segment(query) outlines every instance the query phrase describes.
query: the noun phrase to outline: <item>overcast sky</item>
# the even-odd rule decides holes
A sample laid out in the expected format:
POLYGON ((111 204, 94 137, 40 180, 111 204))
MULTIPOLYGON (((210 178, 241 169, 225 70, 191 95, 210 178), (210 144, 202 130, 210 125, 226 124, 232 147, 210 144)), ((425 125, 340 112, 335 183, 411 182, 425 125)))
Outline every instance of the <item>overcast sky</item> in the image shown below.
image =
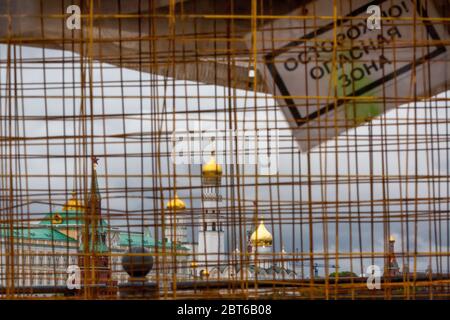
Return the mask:
MULTIPOLYGON (((449 197, 448 160, 448 115, 444 101, 404 105, 378 118, 312 150, 309 155, 299 153, 282 114, 275 106, 275 101, 268 96, 237 90, 235 94, 238 124, 246 129, 277 128, 280 134, 278 175, 258 178, 259 186, 254 186, 255 165, 240 166, 240 205, 248 207, 240 212, 248 219, 246 226, 250 227, 253 201, 258 201, 259 215, 274 234, 274 248, 279 252, 283 244, 287 251, 309 252, 309 213, 316 222, 312 226, 314 252, 338 253, 383 251, 384 239, 382 214, 389 212, 393 222, 400 213, 409 216, 409 223, 391 222, 389 233, 397 236, 396 251, 413 253, 415 242, 419 252, 448 252, 448 201, 449 197), (358 214, 368 217, 373 213, 375 224, 366 218, 358 230, 357 219, 350 224, 347 217, 355 218, 358 214), (377 138, 382 137, 389 142, 383 153, 378 140, 369 146, 368 133, 377 138), (443 218, 441 224, 433 225, 430 216, 441 213, 443 218), (417 235, 414 231, 414 213, 423 221, 417 223, 417 235), (332 221, 323 224, 326 215, 332 221), (337 216, 340 221, 337 229, 335 222, 337 216), (370 174, 377 178, 370 183, 370 174), (256 102, 258 113, 253 111, 256 102), (416 180, 413 176, 424 176, 416 180)), ((112 218, 111 223, 122 227, 142 224, 141 213, 146 224, 153 225, 160 208, 160 194, 167 202, 175 183, 179 195, 189 208, 200 208, 200 164, 172 166, 167 152, 168 146, 164 143, 160 144, 161 160, 156 162, 157 144, 152 141, 159 129, 168 132, 199 120, 219 128, 228 128, 230 114, 213 110, 229 108, 226 88, 192 83, 172 89, 173 80, 107 65, 96 64, 94 71, 94 115, 110 115, 104 120, 96 117, 92 123, 96 144, 94 153, 99 155, 99 185, 104 195, 103 212, 112 218), (161 86, 155 91, 150 82, 156 80, 161 86), (99 87, 101 80, 110 82, 99 87), (175 170, 178 178, 172 178, 175 170)), ((19 99, 13 100, 18 121, 7 124, 8 105, 5 92, 7 47, 0 44, 0 107, 2 118, 2 136, 6 135, 5 128, 11 128, 13 137, 27 137, 26 150, 22 141, 11 147, 14 155, 27 153, 27 158, 15 163, 13 169, 17 178, 14 182, 16 199, 26 199, 35 203, 17 211, 21 216, 24 212, 45 213, 56 209, 66 200, 75 185, 81 191, 80 122, 75 118, 80 111, 79 86, 80 76, 79 65, 67 63, 64 69, 61 60, 62 52, 57 51, 17 47, 17 55, 37 63, 17 64, 17 82, 26 84, 17 86, 19 99), (54 63, 41 64, 42 54, 54 63), (78 137, 75 145, 72 136, 78 137), (27 116, 24 122, 19 116, 27 116)), ((223 180, 224 206, 237 205, 238 185, 229 177, 223 180)), ((228 228, 227 246, 231 251, 239 242, 238 224, 227 214, 228 228)), ((3 173, 10 165, 5 155, 12 153, 2 144, 3 173)), ((424 270, 430 262, 426 256, 417 260, 417 270, 424 270)), ((342 270, 350 269, 350 260, 338 259, 342 270)), ((237 167, 224 164, 224 173, 228 177, 237 167)), ((353 271, 361 273, 359 259, 353 259, 353 271)), ((448 258, 444 259, 442 269, 448 271, 448 258)), ((373 263, 366 258, 363 262, 364 268, 373 263)), ((91 121, 87 121, 86 133, 90 132, 91 121)), ((438 96, 448 99, 449 91, 438 96)), ((226 152, 233 151, 233 145, 228 145, 226 152)), ((9 187, 2 178, 2 189, 9 187)), ((434 257, 431 262, 435 269, 437 261, 434 257)), ((374 263, 383 264, 381 260, 375 258, 374 263)), ((66 51, 65 58, 72 57, 66 51)))

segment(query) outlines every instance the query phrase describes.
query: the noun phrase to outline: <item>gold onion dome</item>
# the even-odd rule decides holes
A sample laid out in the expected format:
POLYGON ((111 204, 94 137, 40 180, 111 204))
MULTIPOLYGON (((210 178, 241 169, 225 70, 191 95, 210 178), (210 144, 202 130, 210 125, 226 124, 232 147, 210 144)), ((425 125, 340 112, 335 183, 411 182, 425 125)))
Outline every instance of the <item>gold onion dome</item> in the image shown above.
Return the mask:
POLYGON ((208 270, 206 268, 204 271, 203 269, 200 273, 201 277, 209 277, 209 275, 210 275, 208 270))
POLYGON ((271 246, 272 244, 273 239, 272 235, 266 228, 263 222, 261 220, 261 222, 257 228, 253 233, 251 236, 250 240, 253 246, 271 246))
POLYGON ((177 194, 175 194, 175 198, 168 201, 167 205, 167 209, 172 210, 180 211, 185 209, 186 207, 184 202, 180 199, 179 199, 177 194))
POLYGON ((222 166, 219 164, 217 164, 214 157, 211 157, 210 161, 202 166, 202 175, 205 177, 218 177, 222 175, 222 166))
POLYGON ((63 208, 63 211, 84 211, 84 206, 81 201, 78 200, 74 191, 72 194, 71 200, 70 198, 66 203, 63 208))

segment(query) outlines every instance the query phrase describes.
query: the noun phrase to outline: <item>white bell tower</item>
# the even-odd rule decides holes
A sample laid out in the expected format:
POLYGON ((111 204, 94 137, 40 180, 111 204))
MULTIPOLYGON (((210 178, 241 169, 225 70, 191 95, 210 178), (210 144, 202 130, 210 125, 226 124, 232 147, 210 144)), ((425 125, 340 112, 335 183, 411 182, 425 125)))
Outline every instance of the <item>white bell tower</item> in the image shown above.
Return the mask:
POLYGON ((203 192, 202 197, 203 211, 200 219, 200 223, 198 241, 198 265, 201 276, 208 276, 211 269, 224 263, 224 228, 220 216, 220 209, 222 206, 222 199, 220 192, 222 169, 221 165, 217 164, 214 157, 211 157, 210 161, 202 166, 202 178, 203 192))
POLYGON ((180 199, 176 193, 175 194, 174 198, 169 200, 167 203, 166 208, 165 237, 174 245, 185 245, 187 242, 187 228, 186 224, 185 211, 186 207, 184 202, 180 199))

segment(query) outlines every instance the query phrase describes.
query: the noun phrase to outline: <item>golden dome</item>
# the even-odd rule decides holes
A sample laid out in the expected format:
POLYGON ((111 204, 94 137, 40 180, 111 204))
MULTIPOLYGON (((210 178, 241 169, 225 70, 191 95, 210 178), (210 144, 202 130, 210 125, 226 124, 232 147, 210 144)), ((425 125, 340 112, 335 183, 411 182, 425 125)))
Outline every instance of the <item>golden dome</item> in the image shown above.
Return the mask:
POLYGON ((217 177, 222 175, 222 167, 220 164, 216 164, 215 158, 213 157, 211 157, 209 162, 208 163, 203 165, 202 168, 202 175, 205 177, 217 177))
POLYGON ((205 277, 205 278, 209 277, 210 274, 209 273, 207 269, 202 270, 200 271, 200 275, 201 277, 205 277))
POLYGON ((175 194, 175 198, 168 201, 168 202, 166 206, 168 210, 175 210, 179 211, 180 210, 184 210, 186 207, 184 202, 180 199, 179 199, 177 194, 175 194))
POLYGON ((263 222, 261 220, 261 222, 257 228, 253 233, 251 236, 250 240, 253 246, 271 246, 272 244, 273 239, 272 235, 266 228, 263 222))
POLYGON ((198 266, 198 264, 194 261, 192 261, 190 265, 192 269, 193 268, 197 268, 198 266))
POLYGON ((84 206, 81 201, 79 201, 76 197, 76 192, 72 193, 72 198, 67 201, 63 208, 63 211, 84 211, 84 206))

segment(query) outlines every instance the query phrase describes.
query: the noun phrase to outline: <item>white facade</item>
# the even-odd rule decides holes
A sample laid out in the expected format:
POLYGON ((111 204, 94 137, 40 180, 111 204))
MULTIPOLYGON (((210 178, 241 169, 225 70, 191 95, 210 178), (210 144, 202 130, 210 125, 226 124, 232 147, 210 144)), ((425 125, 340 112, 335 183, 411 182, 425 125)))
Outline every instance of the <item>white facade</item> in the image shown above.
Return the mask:
POLYGON ((202 197, 203 213, 200 219, 200 225, 198 239, 197 266, 198 264, 199 275, 205 273, 209 274, 212 269, 225 263, 224 227, 221 218, 222 198, 220 194, 221 176, 221 170, 213 161, 213 166, 217 166, 216 172, 212 172, 213 176, 211 176, 211 172, 207 172, 203 171, 203 192, 202 197))
MULTIPOLYGON (((59 242, 28 240, 22 241, 17 239, 14 245, 13 254, 2 254, 0 258, 1 263, 0 270, 0 287, 22 287, 45 286, 65 286, 68 276, 67 271, 68 265, 77 265, 79 252, 77 245, 68 245, 64 242, 59 242)), ((126 283, 129 277, 127 273, 123 270, 121 260, 123 256, 128 250, 127 246, 118 246, 111 249, 110 265, 112 274, 112 280, 118 283, 126 283)), ((187 277, 188 271, 187 254, 180 254, 177 258, 177 272, 180 278, 187 277)), ((163 274, 162 269, 158 271, 154 268, 146 277, 150 280, 155 280, 157 271, 161 277, 163 274)), ((0 240, 0 245, 4 248, 6 243, 5 238, 0 240)), ((166 268, 169 276, 173 271, 173 267, 166 268)), ((166 262, 167 265, 172 266, 172 256, 166 262)))
MULTIPOLYGON (((12 251, 1 255, 0 282, 0 287, 21 287, 65 285, 67 278, 67 267, 70 265, 76 265, 78 249, 76 245, 69 245, 65 242, 54 242, 43 240, 29 240, 15 239, 12 251)), ((2 237, 0 242, 3 249, 11 245, 2 237)))
POLYGON ((224 255, 225 250, 224 241, 224 231, 220 215, 221 200, 218 192, 218 188, 205 188, 203 195, 203 198, 208 200, 203 201, 204 210, 204 214, 201 218, 201 223, 198 238, 198 265, 200 270, 206 270, 209 272, 211 268, 215 267, 223 263, 225 258, 224 255))
POLYGON ((256 246, 252 247, 251 263, 260 268, 264 268, 264 269, 272 267, 274 264, 274 255, 272 251, 272 246, 263 246, 259 247, 256 246))
POLYGON ((165 227, 165 237, 172 243, 176 243, 181 245, 185 245, 188 243, 187 238, 187 226, 188 224, 186 220, 185 214, 181 212, 172 212, 168 211, 170 212, 166 212, 165 227))

